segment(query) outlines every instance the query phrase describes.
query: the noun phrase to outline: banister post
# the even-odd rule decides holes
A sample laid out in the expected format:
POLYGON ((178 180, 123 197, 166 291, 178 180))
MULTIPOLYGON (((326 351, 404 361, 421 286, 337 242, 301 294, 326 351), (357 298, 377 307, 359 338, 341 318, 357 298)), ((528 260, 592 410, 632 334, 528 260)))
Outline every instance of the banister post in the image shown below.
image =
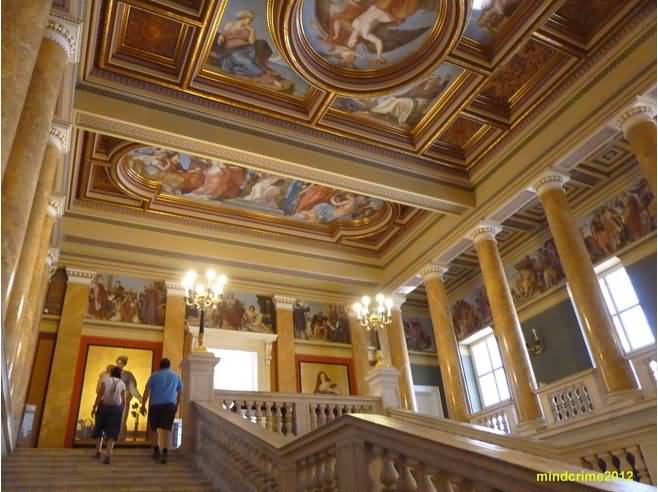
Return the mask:
POLYGON ((200 402, 210 402, 213 400, 214 384, 214 369, 220 359, 210 352, 190 352, 185 357, 181 364, 181 369, 183 384, 181 407, 181 415, 183 423, 183 449, 187 451, 191 451, 195 448, 196 424, 192 409, 191 402, 195 401, 200 402))
POLYGON ((311 431, 310 410, 310 405, 308 401, 302 401, 297 401, 294 403, 295 425, 296 436, 301 436, 311 431))
POLYGON ((368 465, 369 466, 368 460, 366 455, 365 442, 361 439, 354 437, 347 437, 339 440, 336 444, 336 474, 339 492, 361 492, 371 490, 368 465))

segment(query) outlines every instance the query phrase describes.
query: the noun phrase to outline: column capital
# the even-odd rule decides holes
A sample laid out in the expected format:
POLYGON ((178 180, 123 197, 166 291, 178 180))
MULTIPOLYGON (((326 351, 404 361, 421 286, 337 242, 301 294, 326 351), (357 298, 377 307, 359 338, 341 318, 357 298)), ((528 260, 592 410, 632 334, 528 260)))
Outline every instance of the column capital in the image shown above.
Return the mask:
POLYGON ((82 24, 60 16, 51 14, 48 21, 44 35, 45 38, 49 39, 61 47, 67 55, 69 63, 78 63, 80 55, 81 31, 82 24))
POLYGON ((275 295, 273 299, 276 309, 292 310, 297 298, 291 296, 275 295))
POLYGON ((495 236, 502 231, 502 226, 497 222, 490 220, 483 220, 465 235, 465 238, 471 240, 476 244, 483 240, 489 240, 496 241, 495 236))
POLYGON ((71 124, 53 123, 49 129, 48 143, 55 146, 61 154, 67 154, 70 148, 71 134, 71 124))
POLYGON ((423 278, 424 282, 433 278, 438 278, 443 280, 445 273, 447 273, 449 269, 449 264, 441 263, 430 263, 421 268, 419 273, 423 278))
POLYGON ((391 308, 393 310, 401 310, 401 306, 407 301, 406 297, 398 294, 394 294, 390 296, 393 303, 393 304, 391 308))
POLYGON ((67 267, 66 271, 68 278, 68 283, 77 283, 86 285, 90 285, 92 281, 96 275, 96 272, 85 270, 78 269, 67 267))
POLYGON ((550 168, 541 172, 533 181, 529 189, 531 191, 540 196, 547 191, 554 189, 562 189, 563 185, 570 180, 569 174, 550 168))
POLYGON ((185 290, 183 286, 177 281, 165 281, 167 296, 185 296, 185 290))
POLYGON ((65 196, 60 194, 54 194, 48 197, 48 202, 47 213, 55 219, 62 216, 64 212, 64 206, 65 196))
POLYGON ((59 255, 60 251, 59 248, 49 248, 46 258, 46 264, 48 271, 49 277, 53 275, 56 270, 59 259, 59 255))
POLYGON ((638 123, 650 121, 654 121, 656 114, 656 102, 650 98, 643 96, 635 96, 630 103, 615 116, 614 121, 615 127, 620 130, 626 135, 628 131, 638 123))

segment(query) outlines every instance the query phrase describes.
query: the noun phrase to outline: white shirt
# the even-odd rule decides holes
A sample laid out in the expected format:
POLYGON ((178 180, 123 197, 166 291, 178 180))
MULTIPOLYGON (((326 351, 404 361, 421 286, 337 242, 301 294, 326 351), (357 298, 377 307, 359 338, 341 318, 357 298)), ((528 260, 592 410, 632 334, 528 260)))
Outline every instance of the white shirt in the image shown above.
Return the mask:
POLYGON ((123 404, 122 397, 122 392, 126 390, 125 383, 119 378, 114 378, 106 375, 101 381, 104 387, 104 391, 102 397, 102 403, 107 406, 114 406, 123 404))

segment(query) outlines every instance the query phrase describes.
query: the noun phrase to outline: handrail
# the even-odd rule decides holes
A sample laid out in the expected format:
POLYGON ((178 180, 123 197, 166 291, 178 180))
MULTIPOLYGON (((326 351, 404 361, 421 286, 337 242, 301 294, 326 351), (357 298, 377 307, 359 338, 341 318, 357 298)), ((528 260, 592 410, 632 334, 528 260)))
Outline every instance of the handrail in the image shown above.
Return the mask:
POLYGON ((476 425, 480 425, 509 434, 515 430, 517 422, 516 411, 513 400, 506 400, 469 415, 469 422, 476 425))
POLYGON ((489 442, 490 432, 480 431, 482 439, 464 436, 450 429, 438 430, 381 415, 346 415, 305 435, 290 440, 268 433, 233 414, 219 410, 210 402, 194 402, 196 434, 204 437, 197 440, 194 458, 216 487, 227 492, 253 490, 268 492, 310 492, 319 490, 337 492, 391 491, 395 490, 420 491, 448 490, 449 482, 454 492, 497 489, 502 492, 578 491, 643 492, 656 489, 646 485, 628 481, 590 482, 576 480, 569 483, 537 481, 538 473, 593 473, 582 468, 489 442))

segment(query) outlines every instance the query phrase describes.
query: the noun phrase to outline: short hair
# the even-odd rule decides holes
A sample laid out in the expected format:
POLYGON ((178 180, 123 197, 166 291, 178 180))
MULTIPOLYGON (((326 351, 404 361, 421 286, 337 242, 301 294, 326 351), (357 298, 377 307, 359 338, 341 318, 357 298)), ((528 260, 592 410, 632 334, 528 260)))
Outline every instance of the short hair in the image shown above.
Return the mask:
POLYGON ((170 368, 171 364, 170 360, 167 358, 162 358, 160 362, 160 369, 166 369, 170 368))
POLYGON ((121 360, 124 364, 124 365, 128 363, 128 357, 124 355, 119 355, 116 360, 121 360))
POLYGON ((117 366, 113 366, 110 372, 111 377, 119 378, 121 377, 122 369, 117 366))

